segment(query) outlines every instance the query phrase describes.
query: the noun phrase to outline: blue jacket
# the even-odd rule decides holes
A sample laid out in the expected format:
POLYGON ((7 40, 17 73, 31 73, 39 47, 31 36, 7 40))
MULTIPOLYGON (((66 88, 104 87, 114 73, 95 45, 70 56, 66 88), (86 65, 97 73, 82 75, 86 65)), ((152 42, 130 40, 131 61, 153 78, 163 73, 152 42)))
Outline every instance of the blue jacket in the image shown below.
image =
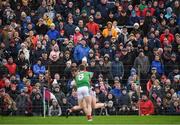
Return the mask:
POLYGON ((124 73, 124 67, 122 62, 118 61, 113 61, 111 65, 111 69, 113 77, 119 76, 117 77, 123 77, 124 73))
POLYGON ((59 36, 59 32, 56 30, 49 30, 47 33, 48 37, 49 35, 50 40, 56 40, 59 36))
POLYGON ((121 90, 116 88, 113 89, 109 92, 111 93, 117 98, 119 98, 121 95, 121 90))
POLYGON ((152 67, 156 67, 157 69, 158 74, 161 75, 164 73, 164 65, 159 61, 154 61, 156 60, 152 61, 151 69, 152 67))
POLYGON ((45 67, 46 66, 36 64, 34 65, 33 66, 33 72, 36 74, 34 75, 44 74, 46 70, 45 67))
POLYGON ((74 35, 76 26, 72 24, 73 25, 69 24, 66 24, 64 27, 66 35, 69 36, 70 35, 74 35))
POLYGON ((88 46, 84 47, 82 46, 84 45, 80 44, 76 46, 74 50, 73 56, 75 61, 78 63, 80 63, 80 61, 81 61, 83 57, 88 57, 90 48, 88 46))

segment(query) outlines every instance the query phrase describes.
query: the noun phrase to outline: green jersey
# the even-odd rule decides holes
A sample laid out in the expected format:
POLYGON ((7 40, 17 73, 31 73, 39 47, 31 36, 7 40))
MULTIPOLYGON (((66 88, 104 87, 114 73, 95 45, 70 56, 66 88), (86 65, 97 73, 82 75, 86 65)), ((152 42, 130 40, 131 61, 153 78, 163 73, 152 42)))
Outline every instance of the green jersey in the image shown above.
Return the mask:
POLYGON ((91 72, 81 71, 83 72, 79 72, 77 76, 75 78, 77 88, 81 87, 86 86, 90 88, 90 80, 93 75, 93 73, 91 72))

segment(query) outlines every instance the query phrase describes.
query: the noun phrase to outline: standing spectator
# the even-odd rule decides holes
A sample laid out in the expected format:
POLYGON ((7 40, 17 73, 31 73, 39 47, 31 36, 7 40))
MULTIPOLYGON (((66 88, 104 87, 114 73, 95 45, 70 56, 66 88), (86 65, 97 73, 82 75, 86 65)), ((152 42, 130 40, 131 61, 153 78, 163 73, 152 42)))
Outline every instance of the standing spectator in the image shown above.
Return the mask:
POLYGON ((139 102, 140 108, 140 115, 142 116, 146 115, 150 115, 154 114, 154 106, 152 102, 150 101, 152 100, 149 100, 146 94, 142 94, 142 98, 139 102))
POLYGON ((47 36, 48 35, 50 40, 55 40, 59 37, 59 33, 55 28, 55 24, 53 23, 50 25, 51 29, 47 32, 47 36))
POLYGON ((11 74, 12 76, 12 74, 16 74, 17 66, 15 62, 14 64, 14 61, 12 57, 9 57, 8 60, 7 64, 5 64, 5 66, 8 70, 10 75, 11 74))
POLYGON ((84 10, 86 10, 88 16, 90 16, 91 4, 91 0, 86 0, 85 6, 81 9, 84 10))
POLYGON ((83 36, 80 32, 80 28, 78 27, 75 28, 75 33, 73 37, 74 41, 74 45, 77 45, 79 42, 83 37, 83 36))
POLYGON ((60 54, 59 47, 56 43, 52 48, 52 50, 49 55, 49 59, 55 62, 60 58, 60 54))
POLYGON ((144 9, 142 13, 144 17, 145 16, 147 11, 150 11, 152 17, 154 15, 155 11, 155 10, 152 6, 152 2, 150 1, 149 0, 147 8, 144 9))
POLYGON ((82 39, 79 44, 75 47, 73 55, 74 59, 76 62, 76 63, 80 64, 82 60, 83 57, 88 57, 90 48, 89 47, 86 43, 86 40, 84 39, 82 39))
POLYGON ((26 108, 27 110, 28 102, 28 97, 25 92, 24 90, 21 90, 20 96, 19 94, 15 101, 16 102, 17 110, 18 108, 17 113, 17 115, 25 115, 26 111, 27 112, 26 108))
POLYGON ((105 54, 104 57, 104 66, 103 64, 104 75, 103 73, 104 78, 109 80, 110 82, 113 78, 112 77, 111 65, 110 56, 107 54, 105 54))
POLYGON ((141 0, 141 2, 139 6, 140 10, 143 11, 144 11, 145 8, 147 8, 146 1, 147 0, 141 0))
POLYGON ((172 11, 173 11, 171 7, 168 7, 166 10, 165 18, 168 20, 172 17, 172 11))
POLYGON ((173 71, 172 67, 176 65, 178 65, 177 58, 176 54, 174 53, 172 53, 171 56, 170 61, 168 61, 165 67, 166 69, 165 68, 166 74, 167 74, 173 71))
POLYGON ((19 55, 17 62, 18 70, 20 77, 21 78, 23 78, 25 75, 29 67, 29 63, 28 60, 25 59, 25 54, 22 52, 20 52, 19 55))
POLYGON ((97 79, 100 73, 100 67, 99 67, 94 59, 93 58, 90 62, 90 64, 87 68, 87 69, 89 72, 93 72, 92 82, 94 83, 97 79))
POLYGON ((73 24, 73 19, 72 18, 68 18, 68 22, 65 26, 64 28, 65 32, 66 35, 69 36, 74 34, 76 26, 73 24))
POLYGON ((122 31, 123 32, 119 35, 118 40, 119 42, 124 44, 125 45, 126 44, 128 40, 128 36, 127 27, 125 26, 123 26, 122 31))
POLYGON ((174 35, 171 33, 170 32, 168 27, 166 27, 163 34, 161 34, 160 38, 161 44, 164 48, 165 45, 168 45, 172 43, 173 43, 174 39, 174 35), (165 41, 163 40, 167 40, 167 42, 165 41))
POLYGON ((41 35, 45 35, 47 33, 48 29, 47 25, 45 24, 43 19, 41 17, 38 21, 38 22, 35 28, 36 28, 36 30, 37 34, 41 35))
POLYGON ((42 18, 45 12, 47 11, 46 6, 46 1, 44 0, 40 3, 42 4, 38 7, 37 12, 37 14, 40 15, 38 16, 42 18))
POLYGON ((0 113, 3 115, 10 115, 11 112, 14 116, 15 111, 16 113, 17 107, 16 109, 16 104, 13 99, 8 95, 10 94, 5 93, 5 91, 3 87, 1 90, 0 88, 0 97, 1 103, 0 107, 1 105, 0 110, 1 112, 0 113))
POLYGON ((174 78, 174 76, 175 76, 179 74, 180 74, 179 67, 180 66, 175 65, 172 67, 173 71, 169 73, 168 77, 172 82, 174 78))
POLYGON ((99 30, 99 25, 98 24, 94 22, 94 18, 95 17, 91 16, 89 17, 89 21, 86 25, 86 26, 88 29, 88 31, 94 35, 96 35, 99 30))
POLYGON ((38 74, 44 74, 46 70, 44 65, 42 65, 41 60, 42 59, 38 59, 36 64, 33 65, 33 71, 36 76, 36 77, 40 75, 38 74))
POLYGON ((21 48, 19 50, 18 54, 19 56, 20 52, 23 52, 25 56, 25 59, 29 61, 30 57, 30 50, 29 52, 28 47, 25 43, 21 43, 21 48))
POLYGON ((33 60, 31 61, 36 62, 37 59, 42 57, 42 54, 44 50, 41 42, 39 41, 37 42, 37 46, 34 51, 35 52, 31 52, 33 53, 32 56, 33 60))
POLYGON ((107 0, 102 0, 99 2, 101 3, 97 5, 97 10, 101 13, 103 18, 104 18, 108 17, 108 13, 109 7, 107 3, 107 0))
POLYGON ((177 23, 179 26, 180 22, 180 12, 179 14, 180 10, 180 2, 177 0, 174 2, 173 13, 176 15, 177 19, 177 23))
POLYGON ((146 84, 145 84, 147 80, 146 81, 148 73, 150 68, 150 64, 147 56, 145 56, 143 50, 139 50, 139 53, 138 58, 137 56, 134 62, 134 67, 136 70, 137 71, 141 70, 140 71, 141 77, 141 81, 142 89, 145 90, 146 90, 146 84))
POLYGON ((105 54, 109 55, 110 60, 112 60, 113 54, 114 54, 112 49, 110 45, 110 42, 109 41, 105 41, 104 43, 104 47, 102 48, 100 52, 101 52, 101 55, 105 55, 105 54))
POLYGON ((159 75, 163 75, 164 73, 164 66, 159 56, 157 55, 156 55, 154 60, 152 62, 151 67, 156 67, 157 71, 157 72, 159 75))
POLYGON ((112 22, 107 22, 107 28, 104 29, 102 33, 105 38, 110 39, 112 37, 118 38, 116 37, 118 37, 117 34, 116 30, 112 28, 112 22))
POLYGON ((17 96, 19 95, 19 91, 17 89, 17 85, 15 84, 11 84, 11 89, 8 93, 10 97, 14 100, 16 100, 17 96))
POLYGON ((114 78, 117 77, 121 78, 120 79, 121 81, 124 75, 124 67, 122 62, 120 61, 119 60, 118 56, 116 56, 115 59, 116 60, 111 63, 111 68, 112 74, 114 78))

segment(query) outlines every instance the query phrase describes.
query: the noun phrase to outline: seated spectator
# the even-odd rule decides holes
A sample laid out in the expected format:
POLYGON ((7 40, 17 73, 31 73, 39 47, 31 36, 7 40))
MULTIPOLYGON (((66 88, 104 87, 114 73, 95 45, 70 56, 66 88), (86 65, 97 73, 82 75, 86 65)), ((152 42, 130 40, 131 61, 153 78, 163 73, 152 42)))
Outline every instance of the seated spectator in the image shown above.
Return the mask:
POLYGON ((41 64, 41 59, 38 59, 36 64, 33 65, 33 71, 37 78, 38 75, 39 77, 39 74, 44 74, 46 70, 44 65, 41 64))
POLYGON ((149 78, 149 81, 147 83, 147 90, 149 93, 152 88, 153 84, 156 79, 156 77, 157 76, 153 75, 152 75, 150 80, 149 78))
POLYGON ((151 65, 152 69, 154 66, 157 70, 157 72, 159 75, 163 75, 164 73, 164 66, 159 56, 157 55, 156 55, 154 60, 153 60, 151 65))
POLYGON ((121 92, 121 85, 119 81, 119 78, 115 78, 117 79, 114 79, 114 88, 109 92, 113 94, 114 97, 115 95, 115 98, 119 98, 120 97, 122 93, 121 92))
POLYGON ((65 95, 62 91, 59 85, 56 84, 53 88, 53 93, 55 96, 57 100, 59 105, 61 106, 63 103, 63 98, 65 98, 65 95))
POLYGON ((177 93, 180 91, 179 86, 180 88, 180 83, 179 85, 180 81, 180 74, 176 75, 175 75, 172 82, 172 86, 173 90, 177 93))
POLYGON ((131 104, 130 99, 130 98, 126 89, 124 87, 122 90, 122 94, 121 95, 118 99, 118 105, 120 109, 118 109, 123 111, 121 112, 125 112, 124 113, 130 110, 129 109, 129 108, 131 104), (125 107, 128 108, 124 110, 123 108, 125 107))
POLYGON ((175 65, 172 67, 173 71, 169 73, 168 77, 172 82, 174 78, 174 76, 175 76, 180 74, 179 67, 176 65, 175 65))
POLYGON ((113 37, 117 38, 118 37, 117 34, 116 30, 112 28, 112 22, 108 22, 107 24, 107 28, 103 30, 103 32, 102 33, 105 38, 109 38, 113 37))
POLYGON ((61 108, 62 112, 62 116, 65 116, 66 114, 67 108, 68 110, 71 106, 67 100, 67 98, 63 98, 62 101, 61 108))
POLYGON ((110 92, 107 96, 108 107, 107 111, 109 115, 115 115, 117 113, 116 109, 118 108, 117 105, 117 103, 115 98, 110 92))
POLYGON ((32 112, 33 116, 42 116, 43 114, 43 102, 42 95, 40 93, 36 93, 34 98, 32 100, 32 112))
POLYGON ((0 113, 3 115, 8 116, 6 115, 10 115, 10 113, 16 114, 15 113, 17 109, 16 104, 16 102, 8 95, 10 94, 5 93, 5 89, 3 88, 1 88, 0 91, 0 96, 2 100, 1 109, 0 108, 1 112, 0 113))
POLYGON ((51 29, 47 32, 47 36, 48 35, 50 40, 55 40, 59 37, 59 33, 55 28, 55 24, 53 23, 50 25, 51 29))
POLYGON ((60 57, 59 56, 60 54, 59 47, 56 43, 52 48, 52 50, 49 55, 50 60, 54 62, 56 62, 60 57))
POLYGON ((49 108, 49 112, 48 110, 49 114, 49 116, 61 116, 62 113, 61 108, 58 103, 57 100, 52 100, 52 104, 49 108))
MULTIPOLYGON (((97 98, 96 96, 97 100, 97 102, 104 103, 106 101, 105 98, 106 100, 105 91, 104 89, 106 88, 102 85, 96 84, 95 83, 95 87, 94 87, 96 94, 97 98)), ((100 84, 102 84, 101 82, 100 84)))
POLYGON ((150 115, 154 114, 154 106, 152 102, 150 101, 152 100, 149 100, 146 94, 142 94, 142 98, 139 102, 140 108, 140 115, 142 116, 146 115, 150 115))

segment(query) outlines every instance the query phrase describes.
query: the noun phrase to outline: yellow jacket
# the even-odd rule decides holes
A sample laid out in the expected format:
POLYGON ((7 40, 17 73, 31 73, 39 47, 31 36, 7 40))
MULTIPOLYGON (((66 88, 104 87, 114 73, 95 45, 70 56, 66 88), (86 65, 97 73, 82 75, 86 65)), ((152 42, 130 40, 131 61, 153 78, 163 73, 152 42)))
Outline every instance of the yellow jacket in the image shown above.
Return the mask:
POLYGON ((105 28, 102 33, 102 34, 105 38, 109 36, 111 36, 117 38, 118 37, 117 32, 116 30, 112 28, 110 31, 108 28, 105 28))

